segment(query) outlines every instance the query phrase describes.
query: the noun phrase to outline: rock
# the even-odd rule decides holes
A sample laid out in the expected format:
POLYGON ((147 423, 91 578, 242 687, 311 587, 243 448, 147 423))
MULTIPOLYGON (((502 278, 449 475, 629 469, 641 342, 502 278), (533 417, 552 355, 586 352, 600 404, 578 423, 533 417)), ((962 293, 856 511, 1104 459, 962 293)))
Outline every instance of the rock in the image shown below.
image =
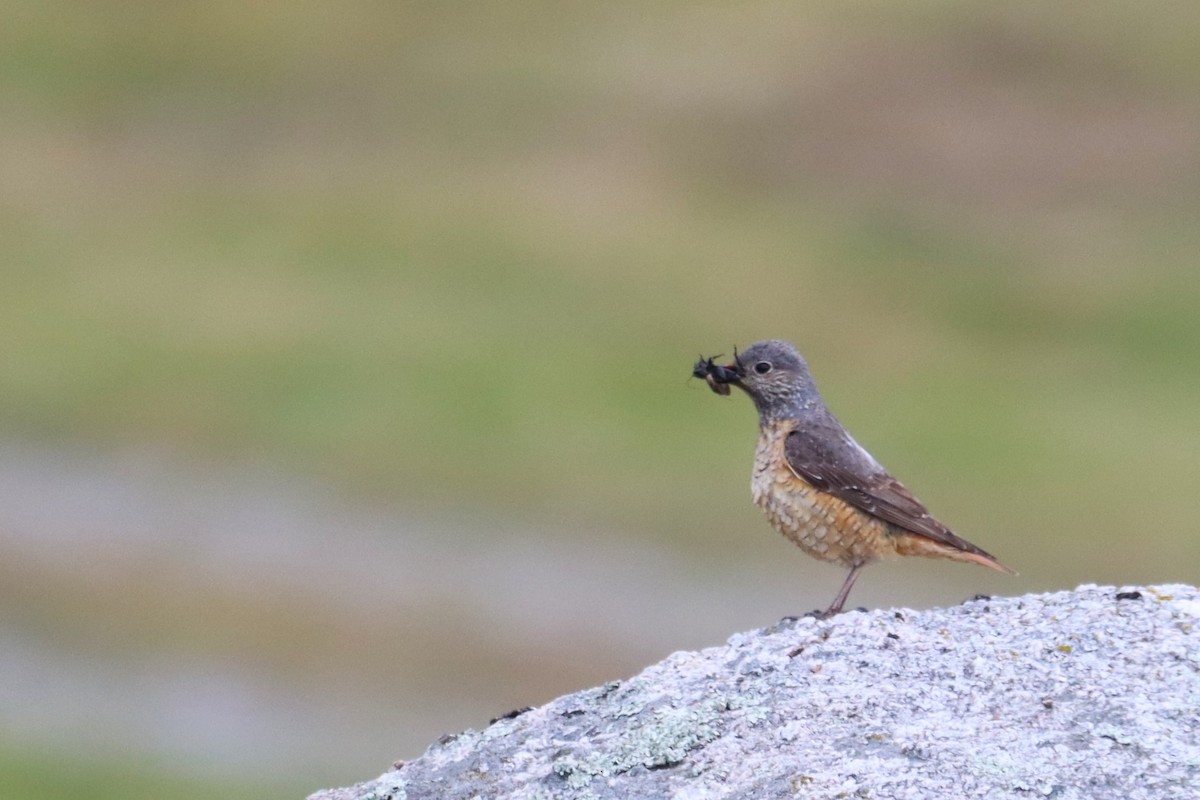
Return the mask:
POLYGON ((1012 598, 976 599, 951 609, 852 611, 828 620, 804 618, 733 636, 724 647, 674 654, 635 677, 559 698, 548 704, 436 742, 420 757, 356 787, 317 792, 309 800, 488 800, 495 798, 626 800, 724 798, 1055 798, 1062 800, 1200 798, 1200 591, 1185 585, 1116 588, 1085 585, 1074 591, 1012 598))

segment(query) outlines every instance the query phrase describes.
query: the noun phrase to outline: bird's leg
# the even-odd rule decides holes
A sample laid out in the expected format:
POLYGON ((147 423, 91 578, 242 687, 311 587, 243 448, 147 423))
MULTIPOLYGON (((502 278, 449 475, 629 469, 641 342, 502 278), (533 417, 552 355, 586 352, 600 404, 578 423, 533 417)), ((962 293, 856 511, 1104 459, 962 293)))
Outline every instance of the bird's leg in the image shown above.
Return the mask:
POLYGON ((857 578, 859 572, 865 564, 859 563, 852 566, 842 586, 828 609, 821 614, 822 618, 829 618, 841 612, 851 590, 857 578))

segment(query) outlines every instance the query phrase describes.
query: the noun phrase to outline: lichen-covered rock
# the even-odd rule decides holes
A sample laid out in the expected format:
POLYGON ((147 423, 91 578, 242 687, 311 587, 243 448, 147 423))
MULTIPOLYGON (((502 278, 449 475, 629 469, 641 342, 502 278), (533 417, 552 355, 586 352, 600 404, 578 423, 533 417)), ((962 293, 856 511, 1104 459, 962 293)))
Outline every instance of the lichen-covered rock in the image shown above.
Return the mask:
POLYGON ((726 798, 1057 798, 1061 800, 1158 800, 1200 797, 1200 591, 1184 585, 1118 589, 1088 585, 1071 592, 973 601, 949 610, 850 612, 828 620, 804 618, 733 636, 726 646, 674 654, 630 679, 564 697, 484 729, 444 738, 420 757, 359 786, 316 793, 310 800, 488 800, 495 798, 628 800, 726 798))

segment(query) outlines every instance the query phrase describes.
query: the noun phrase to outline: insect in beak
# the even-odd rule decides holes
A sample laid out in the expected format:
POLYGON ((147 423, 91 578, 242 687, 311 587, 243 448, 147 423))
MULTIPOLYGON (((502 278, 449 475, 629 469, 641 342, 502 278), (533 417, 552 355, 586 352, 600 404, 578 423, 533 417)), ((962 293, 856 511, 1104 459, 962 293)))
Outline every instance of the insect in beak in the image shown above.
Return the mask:
POLYGON ((730 395, 730 388, 729 383, 736 380, 738 375, 736 368, 732 366, 723 366, 715 363, 715 359, 720 355, 707 358, 701 357, 693 367, 693 376, 703 378, 715 394, 730 395))

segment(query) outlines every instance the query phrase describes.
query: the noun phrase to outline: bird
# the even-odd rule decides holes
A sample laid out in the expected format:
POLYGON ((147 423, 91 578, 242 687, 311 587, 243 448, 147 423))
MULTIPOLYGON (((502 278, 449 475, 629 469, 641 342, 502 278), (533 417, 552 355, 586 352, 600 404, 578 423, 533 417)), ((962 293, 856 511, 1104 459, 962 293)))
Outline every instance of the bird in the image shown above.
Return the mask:
POLYGON ((948 527, 933 517, 919 500, 852 437, 825 405, 806 362, 794 345, 782 339, 756 342, 739 354, 735 347, 733 364, 723 365, 702 357, 693 367, 693 376, 704 378, 713 392, 728 396, 732 385, 751 397, 759 416, 759 431, 751 482, 752 500, 763 510, 773 527, 812 557, 848 568, 847 577, 829 607, 815 616, 827 618, 840 613, 862 568, 890 556, 916 556, 974 563, 1009 574, 1017 574, 987 552, 953 533, 948 527))

